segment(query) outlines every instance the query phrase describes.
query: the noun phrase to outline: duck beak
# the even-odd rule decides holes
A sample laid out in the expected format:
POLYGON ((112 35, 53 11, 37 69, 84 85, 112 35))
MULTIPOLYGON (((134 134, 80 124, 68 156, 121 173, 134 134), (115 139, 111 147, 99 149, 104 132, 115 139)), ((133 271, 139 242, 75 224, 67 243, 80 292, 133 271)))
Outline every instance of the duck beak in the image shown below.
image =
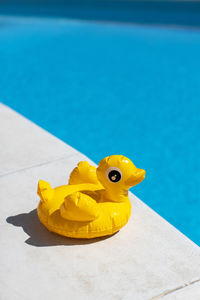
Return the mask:
POLYGON ((130 187, 135 186, 135 185, 140 183, 141 182, 142 182, 145 177, 146 172, 145 171, 145 170, 137 168, 133 175, 131 175, 131 176, 128 180, 127 179, 125 183, 130 187))

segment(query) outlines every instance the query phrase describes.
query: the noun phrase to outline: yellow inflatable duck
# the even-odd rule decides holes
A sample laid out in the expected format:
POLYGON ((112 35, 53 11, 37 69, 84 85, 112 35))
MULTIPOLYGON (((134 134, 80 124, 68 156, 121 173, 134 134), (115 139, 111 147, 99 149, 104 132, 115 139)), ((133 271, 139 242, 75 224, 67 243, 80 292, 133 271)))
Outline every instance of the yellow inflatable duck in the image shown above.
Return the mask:
POLYGON ((79 163, 70 176, 68 185, 64 185, 53 189, 48 182, 40 180, 38 184, 38 194, 40 197, 40 202, 37 209, 39 219, 50 231, 55 232, 61 235, 74 238, 91 238, 110 235, 116 232, 126 224, 131 214, 131 204, 128 197, 128 192, 129 188, 141 182, 145 177, 145 171, 137 168, 128 158, 120 155, 112 155, 101 160, 97 169, 85 161, 79 163))

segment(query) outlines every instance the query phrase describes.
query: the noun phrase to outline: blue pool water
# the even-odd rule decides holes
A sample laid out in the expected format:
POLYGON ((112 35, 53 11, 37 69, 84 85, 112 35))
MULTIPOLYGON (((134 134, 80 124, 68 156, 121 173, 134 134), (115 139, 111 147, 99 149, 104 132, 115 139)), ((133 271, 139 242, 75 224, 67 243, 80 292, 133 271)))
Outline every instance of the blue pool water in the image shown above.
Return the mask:
POLYGON ((146 203, 195 242, 200 244, 200 133, 200 31, 179 29, 172 29, 114 24, 105 24, 74 21, 7 18, 0 18, 0 98, 3 102, 93 159, 97 163, 105 156, 112 154, 122 154, 129 157, 137 166, 146 170, 147 174, 145 181, 133 189, 134 193, 146 203))

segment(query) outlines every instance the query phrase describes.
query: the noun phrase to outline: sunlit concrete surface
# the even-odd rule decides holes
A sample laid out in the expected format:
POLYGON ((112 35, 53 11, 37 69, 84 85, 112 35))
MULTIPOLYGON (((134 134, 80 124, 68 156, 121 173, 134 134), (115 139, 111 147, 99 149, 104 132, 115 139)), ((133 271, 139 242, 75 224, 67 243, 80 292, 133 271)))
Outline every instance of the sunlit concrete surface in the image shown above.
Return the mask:
POLYGON ((133 208, 131 218, 127 225, 114 236, 102 239, 88 240, 77 240, 65 238, 49 232, 40 224, 35 210, 39 200, 36 192, 38 179, 43 179, 50 182, 53 187, 59 185, 65 184, 72 168, 81 160, 88 160, 86 157, 10 109, 4 105, 0 105, 0 190, 1 194, 0 225, 0 258, 0 299, 6 300, 31 299, 123 299, 146 300, 160 299, 173 300, 200 299, 200 248, 173 227, 132 194, 130 196, 133 208))

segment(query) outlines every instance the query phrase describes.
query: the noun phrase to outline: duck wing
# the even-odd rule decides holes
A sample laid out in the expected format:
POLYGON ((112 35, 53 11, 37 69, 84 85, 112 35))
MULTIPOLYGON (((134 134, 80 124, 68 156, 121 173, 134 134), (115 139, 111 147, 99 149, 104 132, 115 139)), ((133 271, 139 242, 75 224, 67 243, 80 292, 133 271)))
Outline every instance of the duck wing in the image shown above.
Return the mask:
POLYGON ((99 206, 95 200, 86 194, 80 192, 76 192, 71 194, 64 199, 64 203, 61 205, 60 209, 60 213, 63 218, 68 220, 75 221, 91 221, 96 219, 99 215, 100 214, 100 210, 99 206))
POLYGON ((92 166, 86 161, 82 161, 78 163, 77 167, 74 168, 70 175, 69 179, 69 183, 70 185, 86 183, 94 184, 98 184, 101 188, 101 185, 98 180, 96 173, 96 167, 92 166))

